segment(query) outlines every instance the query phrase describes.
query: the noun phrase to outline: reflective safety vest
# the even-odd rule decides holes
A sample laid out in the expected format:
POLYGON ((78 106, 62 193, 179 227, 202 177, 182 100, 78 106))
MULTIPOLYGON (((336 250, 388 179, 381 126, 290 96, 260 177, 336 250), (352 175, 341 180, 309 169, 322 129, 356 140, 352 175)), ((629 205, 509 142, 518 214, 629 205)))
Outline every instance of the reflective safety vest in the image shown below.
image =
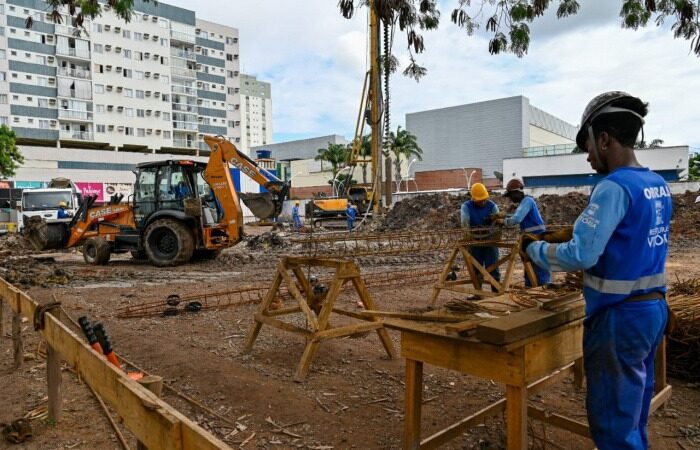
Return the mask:
POLYGON ((526 233, 543 234, 546 230, 545 224, 538 209, 537 204, 533 198, 529 196, 525 196, 521 202, 531 202, 531 208, 520 224, 521 231, 526 233))
MULTIPOLYGON (((593 267, 585 271, 583 281, 587 315, 589 319, 607 307, 623 301, 629 297, 655 292, 666 293, 665 263, 667 258, 670 220, 672 211, 672 202, 670 190, 662 177, 646 168, 637 168, 625 167, 616 170, 604 178, 621 186, 629 198, 629 203, 626 214, 613 233, 602 255, 593 267)), ((587 211, 596 206, 590 203, 587 211)))

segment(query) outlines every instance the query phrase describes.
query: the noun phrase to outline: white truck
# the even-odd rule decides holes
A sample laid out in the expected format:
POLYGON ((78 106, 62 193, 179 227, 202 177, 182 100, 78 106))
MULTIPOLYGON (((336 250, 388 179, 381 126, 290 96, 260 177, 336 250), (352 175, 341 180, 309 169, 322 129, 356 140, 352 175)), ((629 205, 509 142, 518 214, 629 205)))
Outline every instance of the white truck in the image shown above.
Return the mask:
POLYGON ((18 203, 18 231, 22 232, 24 228, 24 224, 29 217, 35 216, 39 216, 43 218, 47 221, 56 221, 60 203, 64 201, 67 205, 65 209, 69 216, 73 217, 83 199, 80 192, 73 182, 64 178, 56 178, 51 180, 48 188, 34 189, 23 190, 21 199, 18 203))

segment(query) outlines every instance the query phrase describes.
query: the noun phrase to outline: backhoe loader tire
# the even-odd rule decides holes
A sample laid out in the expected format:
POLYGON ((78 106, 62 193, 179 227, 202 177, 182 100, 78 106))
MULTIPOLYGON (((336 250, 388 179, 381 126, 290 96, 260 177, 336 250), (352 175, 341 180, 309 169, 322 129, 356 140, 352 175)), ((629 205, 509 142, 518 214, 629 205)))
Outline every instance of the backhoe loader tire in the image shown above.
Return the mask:
POLYGON ((191 260, 194 250, 194 238, 191 230, 182 222, 172 219, 161 219, 155 221, 146 228, 144 247, 147 255, 152 264, 159 267, 174 266, 184 264, 191 260))
POLYGON ((220 255, 222 250, 218 249, 216 250, 202 249, 198 249, 193 252, 192 261, 207 261, 216 259, 220 255))
POLYGON ((94 265, 105 265, 109 261, 111 254, 109 243, 104 238, 97 236, 98 237, 93 237, 86 240, 82 247, 83 256, 86 263, 94 265))

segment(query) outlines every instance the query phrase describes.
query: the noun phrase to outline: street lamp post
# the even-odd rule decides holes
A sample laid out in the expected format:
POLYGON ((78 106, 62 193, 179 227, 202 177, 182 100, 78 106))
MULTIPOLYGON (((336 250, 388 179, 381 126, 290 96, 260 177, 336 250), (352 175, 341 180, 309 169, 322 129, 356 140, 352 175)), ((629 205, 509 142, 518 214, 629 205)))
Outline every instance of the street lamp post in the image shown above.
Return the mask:
MULTIPOLYGON (((409 162, 408 166, 407 167, 407 172, 406 170, 407 177, 410 176, 410 169, 414 162, 415 163, 417 160, 417 158, 412 158, 409 162)), ((400 181, 399 188, 397 191, 400 192, 400 187, 402 182, 403 184, 404 177, 402 176, 400 181)), ((408 188, 408 183, 406 187, 408 192, 409 189, 408 188)))
POLYGON ((470 189, 471 187, 471 180, 473 175, 477 172, 476 170, 472 170, 467 177, 466 171, 467 173, 467 168, 463 168, 463 173, 464 171, 465 178, 467 181, 467 189, 470 189))

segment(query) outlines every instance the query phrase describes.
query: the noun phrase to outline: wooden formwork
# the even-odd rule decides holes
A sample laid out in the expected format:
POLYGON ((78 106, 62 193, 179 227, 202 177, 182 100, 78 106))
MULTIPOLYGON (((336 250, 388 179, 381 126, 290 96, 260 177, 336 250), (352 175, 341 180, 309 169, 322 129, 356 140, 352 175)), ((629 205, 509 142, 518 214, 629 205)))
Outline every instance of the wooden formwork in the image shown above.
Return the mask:
MULTIPOLYGON (((139 383, 128 378, 124 372, 115 367, 88 345, 65 324, 61 321, 58 313, 45 312, 43 316, 44 328, 38 331, 47 342, 47 371, 49 418, 58 422, 62 408, 61 387, 61 360, 66 361, 89 386, 108 404, 113 408, 126 428, 130 430, 143 445, 152 450, 217 449, 230 449, 230 447, 200 427, 139 383)), ((12 334, 15 365, 20 367, 23 359, 21 328, 21 315, 26 316, 31 321, 40 305, 23 292, 18 290, 8 282, 0 278, 0 311, 6 302, 13 311, 13 325, 12 334)))
POLYGON ((339 294, 346 283, 350 282, 365 310, 375 310, 374 303, 362 278, 359 268, 352 261, 340 259, 295 257, 287 256, 280 260, 271 286, 254 318, 254 324, 246 338, 245 351, 251 350, 263 325, 268 325, 289 332, 304 336, 307 340, 305 349, 295 375, 295 381, 302 381, 307 375, 313 358, 321 342, 334 338, 344 337, 359 333, 376 330, 381 342, 389 357, 396 358, 396 353, 387 331, 383 327, 383 322, 375 317, 363 315, 359 313, 342 309, 335 306, 339 294), (315 294, 309 280, 302 271, 307 267, 319 267, 333 270, 333 275, 327 291, 321 296, 315 294), (279 309, 271 308, 283 285, 298 305, 279 309), (360 320, 350 325, 335 327, 330 326, 331 312, 360 320), (307 324, 305 328, 280 320, 281 317, 300 313, 305 317, 307 324))

